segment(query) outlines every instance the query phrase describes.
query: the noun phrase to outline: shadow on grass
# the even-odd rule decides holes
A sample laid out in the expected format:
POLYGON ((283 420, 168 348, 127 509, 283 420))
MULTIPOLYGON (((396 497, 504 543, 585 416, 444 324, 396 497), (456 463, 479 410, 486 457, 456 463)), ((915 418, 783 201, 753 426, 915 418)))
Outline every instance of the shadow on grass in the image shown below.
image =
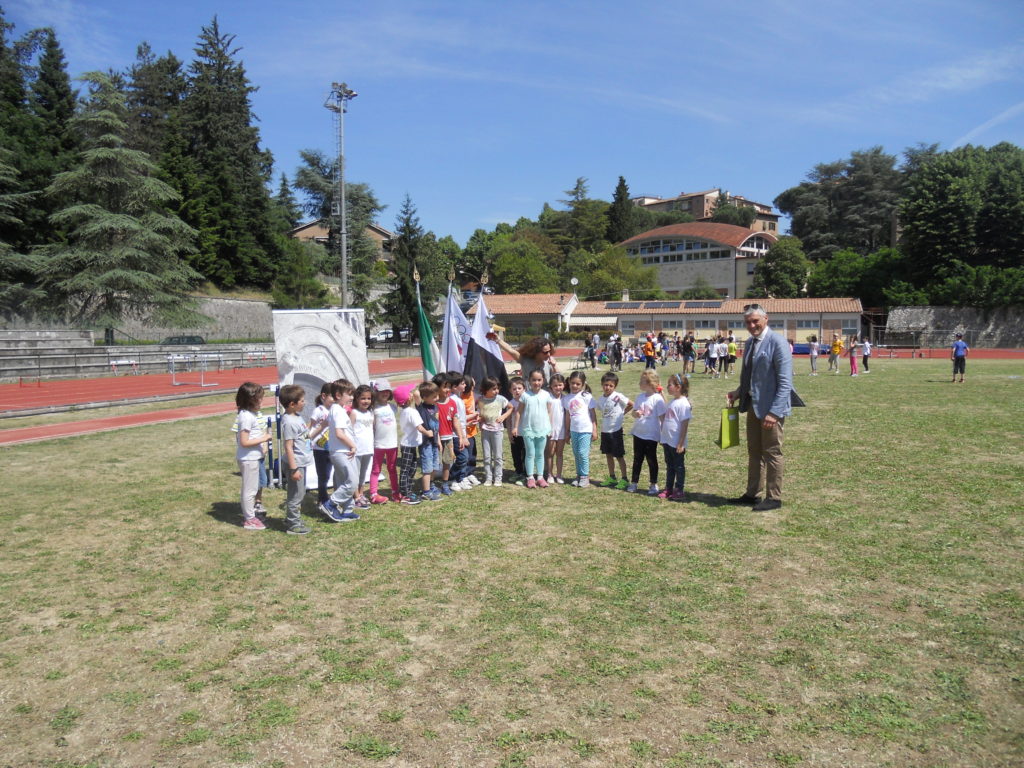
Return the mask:
POLYGON ((240 506, 238 502, 229 502, 219 501, 213 503, 207 513, 211 517, 219 522, 241 527, 242 519, 240 506))
POLYGON ((737 509, 742 509, 730 503, 729 498, 715 494, 686 491, 686 503, 702 503, 709 507, 717 508, 718 507, 733 507, 737 509))
MULTIPOLYGON (((242 522, 242 516, 239 502, 231 502, 219 501, 213 503, 207 512, 209 516, 219 522, 241 528, 242 522)), ((262 519, 267 529, 272 531, 285 532, 287 528, 282 511, 276 516, 269 516, 262 519)), ((302 511, 306 515, 306 508, 302 511)))

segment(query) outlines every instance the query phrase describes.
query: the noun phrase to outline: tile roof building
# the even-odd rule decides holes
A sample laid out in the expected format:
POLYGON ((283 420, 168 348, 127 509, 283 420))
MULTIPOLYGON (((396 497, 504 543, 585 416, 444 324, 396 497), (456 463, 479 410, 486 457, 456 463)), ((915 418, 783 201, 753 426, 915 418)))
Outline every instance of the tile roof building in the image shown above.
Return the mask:
POLYGON ((730 195, 720 189, 712 189, 699 192, 683 193, 675 197, 665 199, 651 196, 639 196, 631 199, 635 206, 655 211, 679 211, 689 213, 699 222, 710 220, 719 201, 725 196, 728 203, 740 208, 752 208, 755 213, 755 218, 751 224, 750 230, 777 233, 780 215, 774 212, 770 205, 749 200, 742 196, 730 195))
POLYGON ((640 234, 620 243, 629 255, 639 258, 643 265, 657 267, 659 287, 671 295, 676 295, 697 285, 701 278, 713 287, 724 297, 736 297, 744 295, 753 282, 754 267, 778 238, 774 233, 758 232, 742 227, 728 224, 707 222, 694 222, 660 227, 640 234))
POLYGON ((730 334, 743 341, 748 335, 743 320, 744 307, 755 301, 767 310, 770 326, 794 342, 805 342, 811 335, 828 339, 833 332, 846 336, 861 332, 862 304, 857 298, 772 299, 670 300, 632 301, 625 291, 620 301, 582 301, 574 294, 540 294, 492 295, 484 297, 488 310, 494 317, 494 323, 520 334, 542 331, 545 323, 553 323, 556 328, 579 333, 596 331, 605 336, 613 330, 628 338, 651 332, 692 333, 699 339, 730 334))

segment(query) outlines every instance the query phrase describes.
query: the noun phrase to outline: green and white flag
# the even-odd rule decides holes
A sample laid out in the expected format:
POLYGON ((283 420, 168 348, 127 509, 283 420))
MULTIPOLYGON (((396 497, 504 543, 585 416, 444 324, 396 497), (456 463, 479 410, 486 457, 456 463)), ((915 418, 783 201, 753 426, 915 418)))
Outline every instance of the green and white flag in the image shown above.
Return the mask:
POLYGON ((441 354, 433 334, 428 317, 422 305, 419 282, 416 283, 418 318, 418 333, 420 341, 423 375, 424 381, 432 378, 441 368, 440 364, 441 354))

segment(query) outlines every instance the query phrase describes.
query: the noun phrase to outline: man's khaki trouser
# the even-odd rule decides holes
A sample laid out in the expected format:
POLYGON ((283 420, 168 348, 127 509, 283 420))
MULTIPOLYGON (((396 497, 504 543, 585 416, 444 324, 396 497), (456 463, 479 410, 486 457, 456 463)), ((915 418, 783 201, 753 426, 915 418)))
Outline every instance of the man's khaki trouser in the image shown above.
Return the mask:
POLYGON ((781 501, 781 494, 783 474, 783 458, 782 451, 784 419, 779 419, 772 429, 764 429, 761 422, 755 415, 752 407, 747 411, 746 434, 748 453, 748 476, 746 492, 747 496, 758 496, 763 482, 765 489, 765 499, 781 501))

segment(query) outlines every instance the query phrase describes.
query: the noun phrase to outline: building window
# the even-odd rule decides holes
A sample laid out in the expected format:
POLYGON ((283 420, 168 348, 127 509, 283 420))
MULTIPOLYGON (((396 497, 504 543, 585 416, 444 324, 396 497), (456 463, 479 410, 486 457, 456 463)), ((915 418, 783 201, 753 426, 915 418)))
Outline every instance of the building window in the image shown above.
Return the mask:
POLYGON ((754 275, 756 267, 756 262, 752 262, 748 261, 746 265, 746 275, 754 275))
POLYGON ((694 322, 694 327, 698 329, 717 329, 717 321, 713 320, 698 320, 694 322))
POLYGON ((621 330, 622 335, 632 335, 635 331, 635 321, 622 321, 620 324, 621 330))
POLYGON ((773 330, 785 330, 785 321, 769 321, 768 326, 773 330))
POLYGON ((681 320, 666 320, 668 321, 663 321, 662 326, 663 329, 669 329, 673 330, 680 329, 685 329, 685 322, 681 320))
POLYGON ((773 222, 769 222, 769 230, 771 231, 775 231, 776 229, 776 224, 773 222))
POLYGON ((796 325, 797 329, 819 329, 819 324, 817 320, 797 320, 796 325))
POLYGON ((745 328, 745 322, 738 320, 729 320, 726 327, 730 330, 740 330, 745 328))
POLYGON ((842 335, 850 335, 859 334, 859 321, 855 320, 844 319, 842 322, 842 335))

